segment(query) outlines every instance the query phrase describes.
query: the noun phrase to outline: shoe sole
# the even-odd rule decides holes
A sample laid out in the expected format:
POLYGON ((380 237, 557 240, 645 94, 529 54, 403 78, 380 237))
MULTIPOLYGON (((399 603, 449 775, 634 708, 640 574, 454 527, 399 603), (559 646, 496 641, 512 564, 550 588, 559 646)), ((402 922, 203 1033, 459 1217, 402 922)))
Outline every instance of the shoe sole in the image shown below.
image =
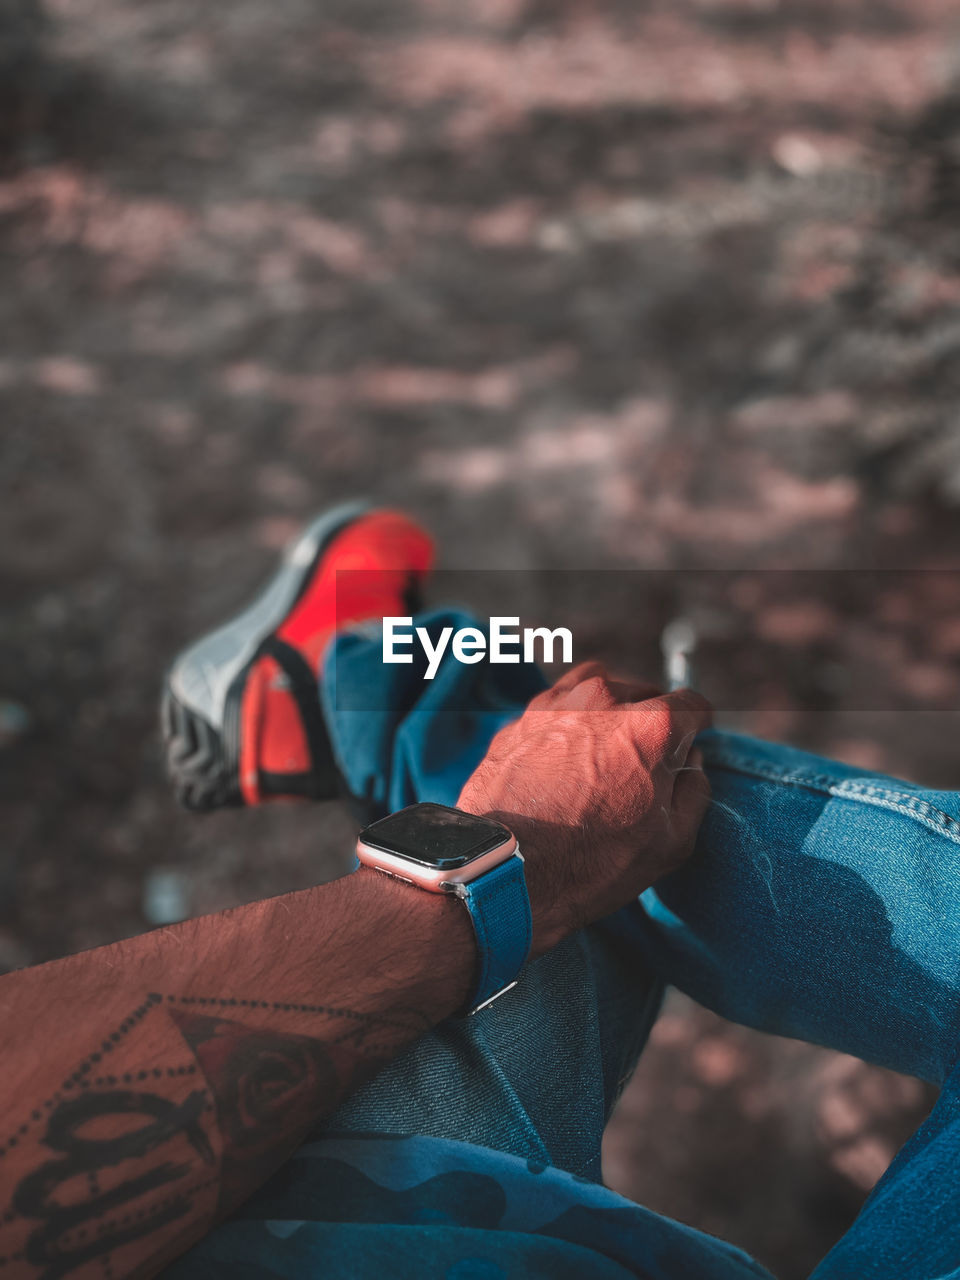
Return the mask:
POLYGON ((238 770, 240 696, 245 673, 265 638, 278 629, 300 599, 320 560, 335 538, 350 525, 374 508, 370 502, 351 502, 319 516, 284 553, 282 564, 250 606, 179 654, 165 677, 161 708, 161 726, 165 747, 168 775, 178 801, 189 810, 200 811, 243 805, 238 770))

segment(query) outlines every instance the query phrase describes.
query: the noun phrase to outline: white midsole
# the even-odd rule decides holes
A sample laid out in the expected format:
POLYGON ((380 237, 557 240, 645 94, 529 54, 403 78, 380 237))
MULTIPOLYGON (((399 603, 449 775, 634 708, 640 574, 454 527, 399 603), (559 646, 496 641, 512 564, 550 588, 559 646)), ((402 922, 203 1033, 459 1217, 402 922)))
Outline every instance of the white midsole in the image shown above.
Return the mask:
POLYGON ((286 550, 281 566, 259 596, 244 610, 219 628, 203 637, 176 658, 169 675, 170 690, 180 703, 203 716, 212 726, 219 727, 222 723, 227 693, 236 676, 251 659, 262 640, 279 626, 290 611, 301 590, 305 574, 316 558, 318 550, 342 528, 370 509, 369 502, 356 501, 344 504, 316 518, 286 550))

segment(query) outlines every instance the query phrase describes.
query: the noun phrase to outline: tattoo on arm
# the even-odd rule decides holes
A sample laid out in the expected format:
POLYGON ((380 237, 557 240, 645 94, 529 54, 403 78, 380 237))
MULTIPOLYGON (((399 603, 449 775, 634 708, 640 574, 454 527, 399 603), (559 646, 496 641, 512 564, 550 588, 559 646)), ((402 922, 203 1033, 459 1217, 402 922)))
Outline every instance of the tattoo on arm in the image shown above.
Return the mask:
POLYGON ((379 1018, 350 1010, 264 1000, 151 994, 66 1078, 52 1096, 34 1106, 16 1132, 0 1139, 0 1158, 30 1149, 30 1171, 20 1179, 0 1223, 0 1276, 46 1280, 75 1277, 115 1280, 131 1275, 153 1254, 164 1264, 218 1219, 241 1203, 292 1150, 319 1116, 329 1114, 346 1092, 351 1075, 385 1061, 430 1024, 412 1009, 379 1018), (163 1017, 178 1029, 185 1053, 148 1069, 121 1070, 136 1048, 136 1035, 163 1017), (282 1023, 284 1014, 296 1014, 296 1031, 247 1024, 265 1018, 282 1023), (304 1016, 315 1030, 304 1034, 304 1016))

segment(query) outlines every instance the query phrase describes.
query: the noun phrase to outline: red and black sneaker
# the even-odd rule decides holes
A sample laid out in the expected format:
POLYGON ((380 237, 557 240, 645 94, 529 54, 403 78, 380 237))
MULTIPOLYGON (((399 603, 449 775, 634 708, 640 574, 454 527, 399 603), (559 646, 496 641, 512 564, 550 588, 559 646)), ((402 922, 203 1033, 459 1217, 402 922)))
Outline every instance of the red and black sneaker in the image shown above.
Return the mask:
POLYGON ((419 608, 419 590, 433 563, 433 542, 407 515, 356 503, 320 515, 285 552, 280 567, 255 601, 229 622, 199 639, 176 658, 166 677, 161 716, 168 771, 178 800, 188 809, 203 811, 290 796, 316 800, 335 798, 339 794, 338 775, 318 696, 317 679, 322 654, 336 628, 388 615, 409 616, 419 608), (355 579, 336 582, 339 570, 367 570, 355 579))

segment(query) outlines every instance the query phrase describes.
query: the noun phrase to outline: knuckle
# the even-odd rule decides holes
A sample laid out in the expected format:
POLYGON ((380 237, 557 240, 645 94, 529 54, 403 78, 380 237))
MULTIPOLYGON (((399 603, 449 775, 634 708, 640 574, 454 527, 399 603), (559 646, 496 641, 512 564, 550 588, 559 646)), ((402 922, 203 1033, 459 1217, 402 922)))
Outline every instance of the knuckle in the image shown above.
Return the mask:
POLYGON ((666 700, 658 700, 645 704, 643 718, 644 742, 648 750, 658 756, 665 753, 670 742, 675 720, 674 712, 666 700))
POLYGON ((606 710, 614 704, 615 699, 606 675, 601 671, 589 675, 569 690, 563 700, 563 706, 565 710, 580 712, 606 710))
POLYGON ((591 675, 581 683, 580 687, 586 692, 599 700, 608 699, 612 696, 609 679, 603 672, 598 672, 591 675))
POLYGON ((689 688, 680 691, 674 696, 678 698, 682 697, 684 703, 688 708, 699 725, 705 727, 712 722, 713 711, 711 703, 699 692, 689 688))
POLYGON ((596 661, 586 661, 577 665, 561 676, 546 692, 546 696, 561 697, 566 696, 587 678, 602 671, 602 665, 596 661))
POLYGON ((579 682, 591 676, 604 674, 604 669, 602 664, 597 660, 588 660, 574 667, 569 674, 579 682))

